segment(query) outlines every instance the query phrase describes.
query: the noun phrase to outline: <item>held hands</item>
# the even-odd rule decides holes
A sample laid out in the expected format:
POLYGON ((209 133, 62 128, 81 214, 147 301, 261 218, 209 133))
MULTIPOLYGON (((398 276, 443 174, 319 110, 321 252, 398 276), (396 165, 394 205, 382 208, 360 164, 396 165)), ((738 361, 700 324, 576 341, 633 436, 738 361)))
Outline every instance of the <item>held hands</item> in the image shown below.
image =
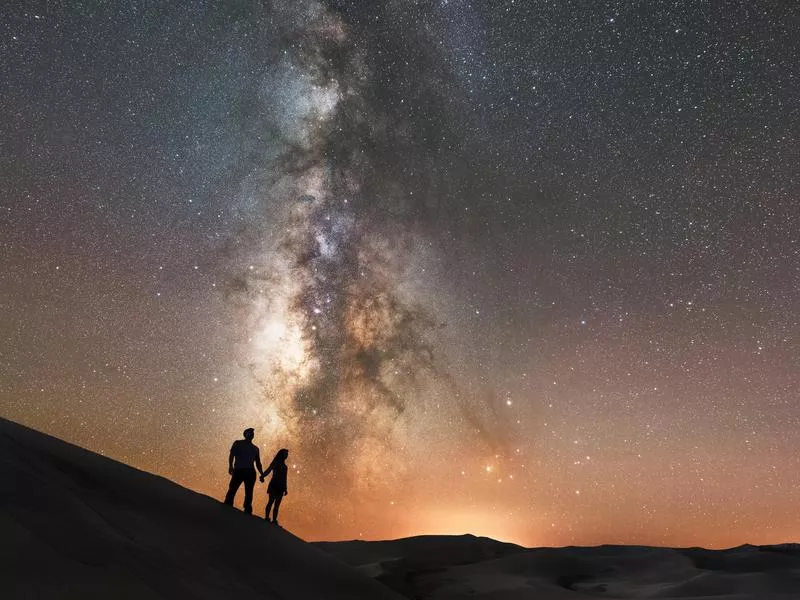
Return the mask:
POLYGON ((263 483, 265 479, 265 478, 263 474, 259 477, 261 483, 263 483))
POLYGON ((229 475, 233 475, 234 470, 233 467, 229 467, 228 471, 229 475))

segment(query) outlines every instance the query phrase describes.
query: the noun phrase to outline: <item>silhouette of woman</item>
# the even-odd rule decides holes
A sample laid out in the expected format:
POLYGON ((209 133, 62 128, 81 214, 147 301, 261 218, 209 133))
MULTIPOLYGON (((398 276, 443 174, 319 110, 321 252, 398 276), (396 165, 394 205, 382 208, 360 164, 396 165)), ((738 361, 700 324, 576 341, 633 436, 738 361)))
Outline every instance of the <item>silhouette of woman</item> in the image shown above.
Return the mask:
POLYGON ((279 509, 283 496, 288 495, 287 482, 287 475, 288 469, 286 462, 289 452, 287 449, 280 449, 269 466, 259 478, 262 483, 267 475, 272 471, 272 477, 267 490, 269 498, 266 508, 265 520, 270 521, 270 510, 274 505, 272 523, 278 525, 278 515, 279 509))

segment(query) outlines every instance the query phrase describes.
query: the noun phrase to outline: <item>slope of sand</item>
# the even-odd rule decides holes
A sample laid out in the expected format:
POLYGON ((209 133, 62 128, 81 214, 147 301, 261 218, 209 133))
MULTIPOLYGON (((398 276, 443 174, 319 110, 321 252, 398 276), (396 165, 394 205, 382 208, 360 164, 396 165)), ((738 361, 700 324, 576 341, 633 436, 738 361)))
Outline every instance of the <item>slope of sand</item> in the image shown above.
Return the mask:
POLYGON ((135 469, 0 418, 0 598, 85 599, 221 599, 237 597, 303 599, 345 598, 398 599, 392 591, 316 548, 267 523, 159 477, 135 469))
POLYGON ((400 598, 512 600, 521 599, 638 598, 728 600, 800 600, 800 545, 762 547, 748 546, 722 551, 615 546, 526 549, 515 545, 471 536, 428 536, 381 542, 305 543, 290 534, 159 477, 148 474, 13 423, 0 420, 0 598, 226 599, 234 597, 304 599, 347 598, 392 599, 400 598))
POLYGON ((577 547, 528 549, 483 538, 472 537, 423 536, 417 538, 380 542, 346 542, 317 544, 322 548, 409 598, 424 598, 428 600, 481 599, 486 600, 612 598, 648 598, 694 600, 800 600, 800 544, 761 547, 747 546, 721 551, 624 546, 577 547))

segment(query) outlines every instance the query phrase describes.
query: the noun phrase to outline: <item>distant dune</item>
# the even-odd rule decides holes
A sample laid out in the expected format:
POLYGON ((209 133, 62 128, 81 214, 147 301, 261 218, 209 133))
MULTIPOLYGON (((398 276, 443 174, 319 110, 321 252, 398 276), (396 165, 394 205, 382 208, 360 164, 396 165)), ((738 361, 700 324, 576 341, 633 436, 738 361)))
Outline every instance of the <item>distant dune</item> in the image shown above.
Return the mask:
POLYGON ((523 599, 638 598, 743 600, 800 599, 800 548, 796 545, 760 547, 748 546, 722 551, 614 546, 587 548, 530 549, 473 536, 428 536, 381 542, 306 543, 290 534, 162 478, 138 470, 0 418, 0 598, 85 599, 173 599, 282 598, 295 600, 337 598, 388 600, 394 598, 518 600, 523 599))
POLYGON ((321 543, 317 545, 409 598, 448 600, 475 598, 497 600, 535 599, 540 600, 599 598, 647 598, 697 600, 741 600, 800 599, 800 545, 747 546, 721 551, 628 546, 573 547, 527 549, 513 545, 467 535, 462 537, 426 536, 393 541, 321 543))

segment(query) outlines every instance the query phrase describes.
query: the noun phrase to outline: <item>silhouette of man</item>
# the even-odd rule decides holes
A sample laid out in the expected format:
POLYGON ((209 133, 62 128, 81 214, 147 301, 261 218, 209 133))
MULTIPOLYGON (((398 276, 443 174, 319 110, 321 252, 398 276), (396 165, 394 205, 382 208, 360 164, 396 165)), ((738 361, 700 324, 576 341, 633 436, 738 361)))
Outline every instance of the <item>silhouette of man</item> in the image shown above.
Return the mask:
POLYGON ((254 486, 256 479, 256 471, 253 464, 263 476, 263 471, 258 447, 252 443, 254 436, 254 428, 248 428, 243 431, 244 439, 234 441, 229 453, 229 472, 231 479, 224 503, 228 505, 233 505, 234 498, 241 484, 244 483, 245 489, 245 495, 243 508, 245 513, 252 514, 252 499, 254 486))

